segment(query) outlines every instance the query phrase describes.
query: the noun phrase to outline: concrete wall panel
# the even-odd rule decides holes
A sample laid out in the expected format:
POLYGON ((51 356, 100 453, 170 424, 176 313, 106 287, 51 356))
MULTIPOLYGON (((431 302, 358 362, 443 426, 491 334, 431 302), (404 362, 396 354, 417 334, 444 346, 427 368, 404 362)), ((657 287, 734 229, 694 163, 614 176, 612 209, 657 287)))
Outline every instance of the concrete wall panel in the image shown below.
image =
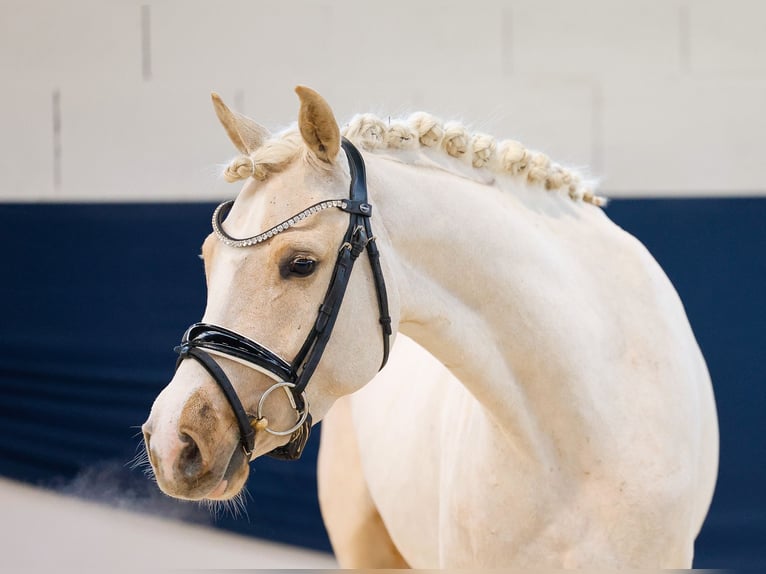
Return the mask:
POLYGON ((691 71, 725 75, 757 75, 763 77, 766 72, 766 35, 763 30, 766 20, 766 3, 759 0, 732 0, 725 2, 718 0, 696 0, 689 4, 689 34, 691 71))
POLYGON ((762 109, 766 100, 766 79, 720 79, 716 81, 695 78, 668 82, 662 85, 613 85, 605 89, 604 125, 605 133, 604 187, 621 195, 641 194, 649 190, 658 193, 693 195, 727 193, 746 195, 763 192, 763 160, 766 150, 763 134, 766 130, 766 115, 762 109))
POLYGON ((607 194, 660 194, 763 193, 759 161, 766 153, 761 137, 765 121, 766 37, 760 32, 766 5, 755 0, 648 0, 644 2, 537 0, 491 0, 446 4, 432 0, 362 3, 349 0, 229 0, 213 3, 196 0, 71 0, 67 2, 5 0, 0 6, 0 169, 0 198, 8 200, 63 200, 196 199, 231 195, 235 189, 218 180, 216 166, 235 154, 210 110, 209 91, 218 90, 230 104, 276 131, 295 120, 298 104, 292 88, 302 83, 317 88, 332 104, 341 122, 364 110, 397 117, 422 108, 448 119, 461 118, 478 130, 517 139, 563 163, 589 166, 607 194))
POLYGON ((573 2, 565 0, 525 0, 511 4, 514 49, 513 71, 524 74, 543 75, 550 78, 583 77, 660 77, 676 73, 680 66, 679 39, 679 10, 676 2, 663 0, 647 0, 640 2, 616 2, 608 0, 592 0, 573 2))

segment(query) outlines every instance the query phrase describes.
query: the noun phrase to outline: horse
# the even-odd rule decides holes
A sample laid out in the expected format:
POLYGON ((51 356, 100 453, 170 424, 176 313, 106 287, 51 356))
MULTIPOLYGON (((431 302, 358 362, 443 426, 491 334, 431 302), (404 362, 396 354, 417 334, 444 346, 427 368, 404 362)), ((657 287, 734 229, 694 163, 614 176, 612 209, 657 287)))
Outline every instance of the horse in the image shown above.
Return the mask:
POLYGON ((204 317, 183 335, 175 376, 156 398, 143 429, 145 447, 159 487, 170 496, 194 500, 229 500, 239 495, 248 476, 250 461, 265 454, 290 460, 300 456, 313 423, 323 421, 318 469, 319 501, 332 545, 341 567, 473 568, 478 567, 597 567, 690 568, 696 539, 712 500, 718 465, 718 431, 714 396, 706 365, 675 288, 645 246, 606 217, 603 200, 581 175, 512 140, 499 140, 422 112, 397 121, 360 113, 341 129, 328 102, 312 88, 296 87, 300 104, 297 125, 275 135, 212 95, 216 114, 239 153, 224 170, 227 181, 246 181, 236 200, 223 203, 213 214, 213 231, 201 245, 208 293, 204 317))

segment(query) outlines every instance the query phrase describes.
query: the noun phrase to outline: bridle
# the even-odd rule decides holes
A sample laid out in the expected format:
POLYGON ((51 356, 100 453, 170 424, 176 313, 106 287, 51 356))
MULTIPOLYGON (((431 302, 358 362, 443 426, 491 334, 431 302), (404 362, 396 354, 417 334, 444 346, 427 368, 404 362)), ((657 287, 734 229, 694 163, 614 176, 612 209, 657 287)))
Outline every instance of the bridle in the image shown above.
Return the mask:
POLYGON ((223 230, 222 223, 234 203, 233 199, 223 203, 216 208, 212 218, 213 229, 219 240, 230 247, 249 247, 259 244, 292 227, 304 219, 329 208, 337 208, 349 213, 350 221, 339 250, 332 277, 312 329, 292 362, 287 361, 264 346, 237 333, 213 324, 197 323, 188 328, 176 350, 179 355, 176 368, 187 358, 195 359, 210 375, 222 390, 235 415, 239 429, 242 448, 248 458, 252 455, 257 427, 275 435, 291 437, 287 444, 268 453, 272 457, 294 460, 301 456, 310 432, 312 422, 305 390, 320 361, 336 321, 355 261, 363 251, 367 251, 376 288, 383 342, 382 370, 388 360, 392 331, 385 283, 380 263, 380 257, 371 227, 372 206, 368 203, 365 167, 361 154, 345 137, 341 144, 348 160, 351 179, 349 198, 328 200, 315 204, 263 233, 244 239, 233 238, 223 230), (248 414, 224 371, 213 358, 214 355, 225 357, 264 373, 276 382, 261 396, 255 415, 248 414), (284 389, 297 415, 297 421, 289 430, 276 431, 263 424, 263 406, 266 398, 279 387, 284 389))

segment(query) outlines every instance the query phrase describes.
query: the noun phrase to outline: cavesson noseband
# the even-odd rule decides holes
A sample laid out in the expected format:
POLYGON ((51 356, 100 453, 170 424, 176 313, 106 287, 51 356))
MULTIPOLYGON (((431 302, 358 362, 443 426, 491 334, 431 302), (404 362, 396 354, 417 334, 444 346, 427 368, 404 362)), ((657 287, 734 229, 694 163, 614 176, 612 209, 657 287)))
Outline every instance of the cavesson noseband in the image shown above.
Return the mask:
POLYGON ((330 208, 340 209, 350 214, 349 226, 343 238, 330 282, 313 327, 295 358, 290 363, 264 346, 237 333, 213 324, 197 323, 189 327, 176 351, 179 355, 176 369, 185 358, 191 358, 200 363, 221 388, 236 417, 245 454, 250 457, 254 448, 257 422, 263 419, 262 409, 266 397, 279 387, 285 390, 298 416, 294 427, 283 431, 277 431, 258 425, 271 434, 292 436, 287 444, 268 453, 277 458, 293 460, 301 456, 310 432, 312 422, 305 390, 320 361, 336 321, 355 261, 363 251, 367 250, 376 289, 383 340, 383 357, 381 370, 388 360, 392 330, 385 283, 381 269, 379 252, 371 228, 372 207, 367 199, 365 165, 360 153, 345 137, 341 144, 348 160, 351 178, 349 198, 328 200, 316 204, 261 234, 243 239, 234 238, 223 230, 222 223, 234 204, 233 200, 222 203, 213 214, 213 229, 219 239, 230 247, 248 247, 257 245, 290 228, 306 218, 330 208), (223 356, 257 370, 274 379, 275 383, 261 396, 255 416, 248 414, 224 371, 213 359, 213 355, 223 356))

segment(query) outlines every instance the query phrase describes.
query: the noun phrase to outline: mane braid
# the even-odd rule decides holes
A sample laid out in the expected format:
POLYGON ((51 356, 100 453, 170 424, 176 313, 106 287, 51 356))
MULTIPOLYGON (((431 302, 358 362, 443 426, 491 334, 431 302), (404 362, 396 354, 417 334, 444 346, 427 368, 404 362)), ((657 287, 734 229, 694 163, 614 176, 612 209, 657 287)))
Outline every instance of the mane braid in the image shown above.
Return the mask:
MULTIPOLYGON (((594 193, 591 186, 577 173, 551 161, 545 154, 527 149, 519 142, 512 140, 497 141, 492 136, 481 133, 472 134, 462 125, 456 122, 444 122, 427 113, 418 112, 403 120, 385 121, 372 114, 357 114, 342 130, 343 136, 368 152, 430 148, 462 161, 476 169, 517 177, 548 191, 563 191, 573 200, 604 206, 607 199, 594 193)), ((229 163, 223 175, 227 181, 232 182, 252 177, 263 181, 272 174, 280 171, 300 156, 306 157, 304 144, 296 126, 270 139, 250 155, 238 156, 229 163)))

